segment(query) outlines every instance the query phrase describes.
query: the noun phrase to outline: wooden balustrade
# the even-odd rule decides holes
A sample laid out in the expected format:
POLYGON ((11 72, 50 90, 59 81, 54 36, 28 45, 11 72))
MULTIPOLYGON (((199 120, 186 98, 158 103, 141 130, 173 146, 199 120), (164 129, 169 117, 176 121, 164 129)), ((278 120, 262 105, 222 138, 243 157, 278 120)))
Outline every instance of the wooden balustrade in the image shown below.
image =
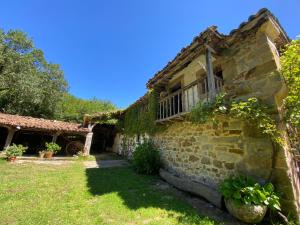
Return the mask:
MULTIPOLYGON (((199 101, 209 101, 209 93, 207 81, 207 78, 202 80, 198 80, 183 88, 175 92, 170 94, 159 101, 159 106, 157 114, 157 122, 167 120, 174 118, 180 117, 180 115, 184 114, 190 111, 194 107, 196 106, 199 101)), ((223 84, 223 80, 215 75, 215 85, 217 93, 221 91, 223 84)))

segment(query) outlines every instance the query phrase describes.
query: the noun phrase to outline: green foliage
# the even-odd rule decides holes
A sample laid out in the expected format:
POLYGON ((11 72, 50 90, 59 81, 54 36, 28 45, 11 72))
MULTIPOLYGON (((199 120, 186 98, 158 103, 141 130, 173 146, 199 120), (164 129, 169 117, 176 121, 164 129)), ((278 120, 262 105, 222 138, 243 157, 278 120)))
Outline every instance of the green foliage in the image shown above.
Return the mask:
POLYGON ((53 118, 57 107, 57 103, 60 99, 63 93, 65 93, 67 89, 67 83, 64 78, 63 72, 57 64, 48 63, 45 59, 42 50, 35 48, 34 44, 23 32, 16 30, 12 30, 5 32, 0 29, 0 110, 8 113, 34 116, 38 117, 53 118))
POLYGON ((22 146, 24 145, 18 145, 14 144, 10 146, 8 146, 5 150, 5 155, 9 158, 11 157, 22 156, 22 155, 27 149, 27 147, 22 146))
POLYGON ((51 152, 53 152, 55 154, 61 150, 61 147, 57 144, 53 142, 48 143, 48 141, 45 145, 46 147, 46 151, 51 152))
POLYGON ((110 101, 105 101, 94 98, 89 100, 86 100, 78 98, 70 94, 66 93, 67 94, 64 94, 61 101, 59 102, 57 111, 56 116, 57 119, 68 121, 78 122, 82 122, 83 116, 86 114, 90 114, 107 111, 115 110, 117 106, 113 105, 110 101))
POLYGON ((286 116, 287 121, 291 123, 294 126, 300 128, 300 38, 297 39, 288 44, 281 57, 281 67, 282 65, 281 71, 286 81, 287 86, 289 90, 287 96, 284 101, 285 108, 287 109, 286 116))
POLYGON ((159 152, 151 141, 147 141, 143 143, 139 145, 138 145, 133 153, 133 160, 132 162, 135 169, 138 173, 147 174, 157 174, 159 170, 160 166, 160 161, 159 152))
POLYGON ((95 156, 91 155, 87 155, 85 154, 81 151, 80 151, 75 155, 72 156, 79 161, 94 161, 96 160, 95 156))
POLYGON ((127 110, 125 114, 124 125, 124 133, 130 136, 138 134, 153 134, 160 130, 160 126, 159 126, 155 123, 158 104, 157 99, 157 93, 154 91, 149 91, 143 102, 132 106, 127 110))
POLYGON ((216 96, 215 100, 210 102, 204 102, 200 101, 191 111, 191 112, 188 116, 188 120, 195 123, 204 123, 208 121, 210 119, 214 119, 214 117, 218 114, 223 114, 228 113, 228 100, 226 100, 226 94, 222 93, 222 94, 216 96))
POLYGON ((250 98, 246 101, 234 102, 231 105, 230 114, 235 117, 238 118, 246 120, 248 123, 256 125, 256 126, 261 132, 261 133, 266 135, 270 137, 273 142, 276 143, 281 144, 282 142, 279 131, 277 129, 275 122, 271 117, 269 113, 269 108, 261 104, 257 98, 250 98))
POLYGON ((232 199, 237 204, 242 204, 249 205, 251 204, 256 205, 260 205, 264 204, 273 210, 281 210, 280 207, 279 199, 278 195, 274 191, 274 186, 270 183, 265 184, 263 186, 256 182, 255 182, 253 178, 243 176, 239 176, 231 177, 223 181, 223 182, 220 186, 219 190, 223 195, 227 199, 232 199))
POLYGON ((256 98, 250 98, 246 101, 230 101, 227 99, 225 94, 219 94, 213 102, 199 103, 191 112, 187 118, 192 122, 197 123, 204 123, 211 119, 214 121, 216 115, 225 114, 232 116, 234 118, 238 118, 243 120, 251 124, 256 126, 259 131, 263 134, 267 135, 273 142, 278 144, 282 144, 282 140, 276 126, 275 121, 271 118, 270 113, 270 108, 265 106, 256 98))

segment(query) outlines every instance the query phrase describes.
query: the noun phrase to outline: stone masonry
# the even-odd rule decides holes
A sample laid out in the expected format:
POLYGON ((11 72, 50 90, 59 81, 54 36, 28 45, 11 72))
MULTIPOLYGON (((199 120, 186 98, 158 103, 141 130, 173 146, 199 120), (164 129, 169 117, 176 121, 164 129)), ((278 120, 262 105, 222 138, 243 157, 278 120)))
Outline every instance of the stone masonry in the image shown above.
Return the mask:
POLYGON ((188 178, 195 181, 206 184, 217 189, 219 182, 230 175, 239 172, 243 174, 251 175, 260 179, 269 179, 271 174, 273 150, 271 142, 262 137, 252 136, 253 132, 248 132, 250 128, 244 125, 244 123, 234 120, 222 118, 217 124, 208 123, 201 125, 197 125, 186 122, 182 122, 172 123, 163 133, 159 134, 154 137, 155 142, 160 149, 164 167, 169 171, 188 178))
MULTIPOLYGON (((216 48, 222 44, 222 48, 215 57, 213 64, 221 69, 224 83, 223 88, 229 97, 236 100, 246 100, 251 97, 256 97, 266 104, 273 107, 273 118, 277 121, 278 129, 282 131, 285 142, 283 147, 275 147, 267 137, 261 135, 255 128, 243 121, 239 121, 226 116, 217 118, 218 123, 208 122, 204 124, 193 124, 186 121, 168 121, 164 124, 168 127, 163 132, 156 134, 152 138, 160 150, 164 169, 174 175, 207 185, 216 190, 219 183, 230 175, 239 173, 253 176, 260 180, 272 181, 275 185, 277 190, 282 196, 281 203, 285 212, 300 216, 300 186, 299 175, 291 153, 289 152, 290 146, 285 134, 285 125, 282 119, 282 103, 287 91, 283 78, 280 73, 280 48, 288 42, 284 32, 275 17, 266 10, 262 10, 256 15, 250 17, 248 22, 242 23, 238 29, 232 32, 228 36, 219 34, 215 30, 210 28, 202 33, 169 64, 148 82, 148 86, 152 88, 159 82, 163 82, 163 76, 170 76, 168 86, 173 80, 183 79, 182 85, 187 85, 186 81, 193 82, 199 74, 205 73, 199 59, 204 58, 200 45, 198 56, 195 53, 197 38, 209 43, 216 48), (188 63, 184 61, 189 55, 191 59, 188 63), (175 72, 173 78, 171 72, 173 67, 175 72)), ((118 143, 124 143, 119 147, 130 155, 137 141, 126 138, 118 143)), ((122 135, 117 138, 122 139, 122 135)))

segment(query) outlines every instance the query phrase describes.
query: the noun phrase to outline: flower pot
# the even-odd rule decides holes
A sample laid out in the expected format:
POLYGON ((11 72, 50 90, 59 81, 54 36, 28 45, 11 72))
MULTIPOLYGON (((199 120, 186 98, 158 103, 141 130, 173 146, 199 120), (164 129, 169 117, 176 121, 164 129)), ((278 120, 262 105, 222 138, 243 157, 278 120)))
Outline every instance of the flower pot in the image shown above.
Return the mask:
POLYGON ((262 221, 267 211, 267 206, 263 205, 249 205, 237 204, 231 199, 225 199, 225 204, 227 209, 231 215, 240 220, 247 223, 258 223, 262 221))
POLYGON ((15 162, 16 160, 16 156, 10 156, 12 157, 7 157, 7 161, 11 162, 15 162))
POLYGON ((45 154, 45 152, 39 152, 39 156, 40 158, 44 158, 45 154))
POLYGON ((44 154, 44 158, 48 159, 52 159, 53 155, 53 152, 45 152, 44 154))

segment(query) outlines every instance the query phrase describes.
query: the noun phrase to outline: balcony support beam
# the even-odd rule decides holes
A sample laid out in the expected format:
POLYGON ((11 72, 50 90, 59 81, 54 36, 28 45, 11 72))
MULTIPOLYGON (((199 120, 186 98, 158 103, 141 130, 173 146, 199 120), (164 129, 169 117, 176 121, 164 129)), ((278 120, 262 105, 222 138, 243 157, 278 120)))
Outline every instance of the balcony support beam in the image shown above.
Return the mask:
POLYGON ((214 100, 216 96, 216 92, 215 79, 213 72, 212 57, 212 49, 210 48, 206 48, 206 69, 207 73, 208 87, 209 92, 208 93, 210 102, 214 100))

